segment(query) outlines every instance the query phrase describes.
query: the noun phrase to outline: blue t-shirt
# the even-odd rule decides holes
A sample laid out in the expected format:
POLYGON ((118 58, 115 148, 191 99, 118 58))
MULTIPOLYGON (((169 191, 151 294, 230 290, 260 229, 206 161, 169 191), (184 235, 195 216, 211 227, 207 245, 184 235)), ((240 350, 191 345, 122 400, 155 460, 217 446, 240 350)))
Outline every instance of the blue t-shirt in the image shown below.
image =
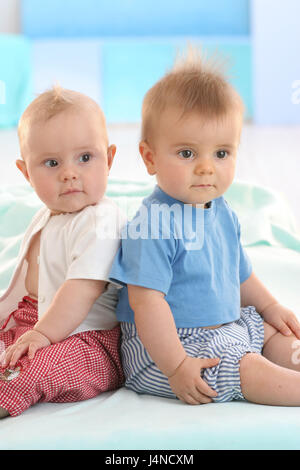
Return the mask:
POLYGON ((125 227, 122 234, 121 245, 113 263, 109 278, 125 286, 120 290, 117 308, 118 321, 134 322, 134 314, 129 305, 127 283, 164 292, 166 300, 169 304, 177 327, 204 327, 231 322, 240 318, 240 284, 247 280, 252 270, 251 263, 240 242, 240 227, 237 217, 222 196, 212 201, 207 209, 193 207, 173 198, 156 186, 152 194, 144 200, 136 215, 125 227))

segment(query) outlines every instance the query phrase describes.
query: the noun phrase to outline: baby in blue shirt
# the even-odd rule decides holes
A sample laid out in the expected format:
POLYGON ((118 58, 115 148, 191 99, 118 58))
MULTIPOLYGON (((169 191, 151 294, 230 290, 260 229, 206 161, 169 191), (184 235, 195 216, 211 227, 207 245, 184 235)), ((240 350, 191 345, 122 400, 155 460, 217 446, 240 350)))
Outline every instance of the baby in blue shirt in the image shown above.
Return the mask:
POLYGON ((300 325, 294 313, 280 304, 264 286, 253 271, 250 260, 240 242, 240 226, 236 215, 222 196, 233 182, 244 111, 242 100, 217 67, 205 62, 195 53, 182 60, 147 92, 143 105, 140 152, 149 174, 156 175, 157 185, 124 230, 122 243, 110 272, 110 279, 122 285, 117 311, 122 330, 122 342, 121 351, 127 387, 138 392, 180 399, 188 404, 197 404, 245 399, 260 404, 300 406, 300 366, 293 359, 295 343, 300 336, 300 325))

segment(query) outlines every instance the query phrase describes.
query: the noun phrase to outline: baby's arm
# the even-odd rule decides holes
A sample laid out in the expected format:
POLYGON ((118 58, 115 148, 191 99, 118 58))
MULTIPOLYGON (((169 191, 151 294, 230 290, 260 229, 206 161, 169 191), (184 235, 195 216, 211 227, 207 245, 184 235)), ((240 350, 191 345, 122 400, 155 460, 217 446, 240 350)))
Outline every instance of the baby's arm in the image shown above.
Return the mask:
POLYGON ((60 341, 65 338, 80 325, 87 315, 91 307, 104 290, 106 285, 105 281, 85 279, 71 279, 64 282, 64 283, 57 292, 49 308, 42 317, 36 324, 33 329, 27 332, 23 335, 11 346, 7 350, 2 365, 14 367, 19 358, 28 352, 29 359, 33 358, 36 351, 41 348, 60 341))
POLYGON ((273 326, 284 335, 289 335, 293 332, 300 340, 300 325, 294 313, 282 305, 277 301, 252 271, 251 275, 246 281, 241 284, 241 307, 251 305, 255 306, 256 310, 260 313, 266 322, 273 326))
POLYGON ((58 342, 65 338, 71 333, 83 322, 92 306, 98 298, 103 292, 107 283, 107 281, 86 279, 69 279, 63 284, 57 292, 48 310, 36 324, 34 329, 43 334, 53 343, 58 342))
POLYGON ((138 333, 141 340, 146 349, 153 360, 162 373, 168 377, 170 385, 175 395, 183 401, 192 404, 206 403, 211 402, 211 397, 217 396, 216 392, 209 387, 200 375, 201 369, 217 365, 220 359, 207 359, 193 358, 187 355, 178 337, 174 320, 169 305, 164 298, 164 294, 158 291, 137 286, 129 285, 128 287, 129 301, 135 315, 135 320, 138 333))

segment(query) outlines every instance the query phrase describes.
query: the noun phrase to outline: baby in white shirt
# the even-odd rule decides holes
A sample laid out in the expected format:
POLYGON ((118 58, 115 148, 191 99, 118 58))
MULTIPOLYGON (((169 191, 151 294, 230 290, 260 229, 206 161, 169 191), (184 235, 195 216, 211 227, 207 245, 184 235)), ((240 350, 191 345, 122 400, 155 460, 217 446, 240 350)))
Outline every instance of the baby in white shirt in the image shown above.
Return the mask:
POLYGON ((113 259, 119 245, 119 234, 125 219, 114 202, 105 196, 108 176, 116 150, 115 145, 109 145, 104 115, 97 103, 90 98, 78 92, 55 87, 36 98, 27 108, 20 119, 18 131, 22 159, 17 160, 16 164, 45 206, 37 213, 27 230, 22 243, 16 268, 8 289, 0 299, 0 320, 3 320, 0 335, 4 351, 1 359, 0 394, 0 416, 16 416, 38 401, 67 402, 91 398, 104 391, 119 387, 123 382, 123 374, 119 354, 119 327, 115 314, 117 288, 107 280, 113 259))

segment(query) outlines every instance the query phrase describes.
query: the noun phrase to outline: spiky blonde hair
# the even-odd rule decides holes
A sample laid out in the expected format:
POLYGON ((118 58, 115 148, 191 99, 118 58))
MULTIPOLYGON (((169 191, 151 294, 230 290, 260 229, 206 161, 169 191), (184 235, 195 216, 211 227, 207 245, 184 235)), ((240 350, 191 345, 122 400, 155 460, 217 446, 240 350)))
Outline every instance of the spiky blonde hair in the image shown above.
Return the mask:
POLYGON ((172 69, 163 76, 146 94, 143 101, 142 112, 142 125, 141 140, 148 142, 155 132, 155 126, 159 122, 159 118, 166 108, 173 107, 179 110, 183 116, 187 112, 195 111, 208 118, 218 118, 227 114, 229 110, 237 109, 243 116, 244 110, 244 106, 241 98, 229 82, 229 80, 226 75, 227 60, 216 53, 208 59, 201 50, 191 46, 189 46, 184 54, 178 54, 172 69))

